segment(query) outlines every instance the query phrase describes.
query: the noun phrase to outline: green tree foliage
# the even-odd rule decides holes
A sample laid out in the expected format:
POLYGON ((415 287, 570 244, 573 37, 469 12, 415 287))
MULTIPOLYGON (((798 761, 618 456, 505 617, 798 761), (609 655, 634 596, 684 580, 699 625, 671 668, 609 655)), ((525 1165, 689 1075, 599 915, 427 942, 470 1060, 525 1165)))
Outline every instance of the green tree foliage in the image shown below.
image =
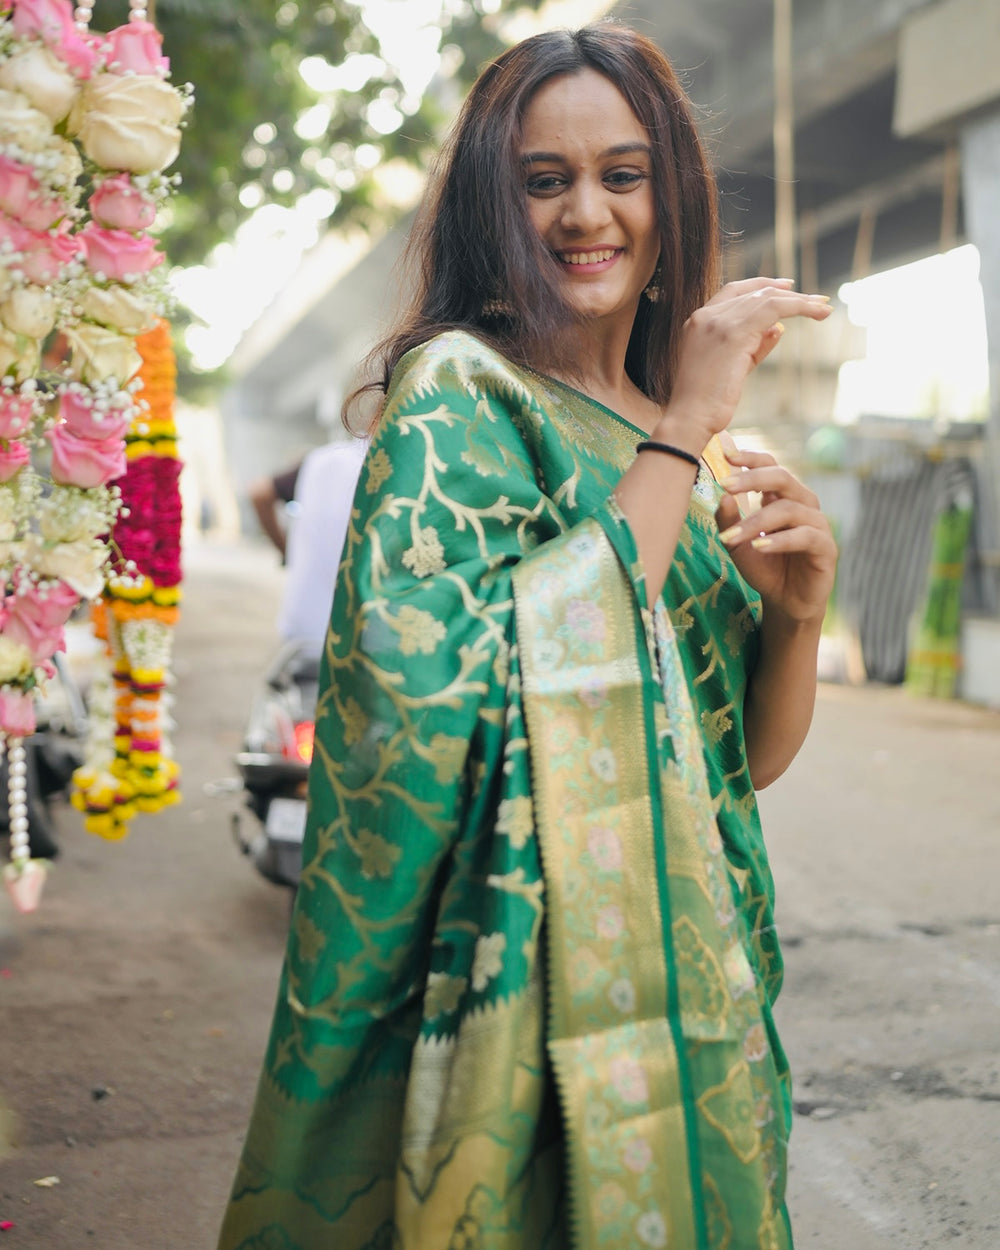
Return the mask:
MULTIPOLYGON (((192 264, 204 260, 214 245, 230 237, 253 209, 264 203, 288 204, 320 187, 329 190, 332 224, 376 225, 389 211, 378 196, 371 166, 397 160, 422 168, 436 146, 446 119, 482 64, 503 47, 489 0, 445 0, 440 21, 447 77, 419 97, 408 96, 398 70, 383 59, 379 40, 364 20, 364 4, 338 0, 156 0, 155 15, 175 84, 193 83, 195 97, 176 169, 183 179, 163 239, 173 264, 192 264), (304 58, 320 57, 332 67, 354 67, 350 89, 311 90, 299 70, 304 58), (370 121, 373 107, 401 120, 396 128, 382 134, 370 121), (295 130, 305 112, 320 105, 306 139, 295 130)), ((107 30, 127 18, 123 0, 98 1, 94 25, 107 30)), ((540 0, 525 0, 525 7, 536 7, 540 0)))

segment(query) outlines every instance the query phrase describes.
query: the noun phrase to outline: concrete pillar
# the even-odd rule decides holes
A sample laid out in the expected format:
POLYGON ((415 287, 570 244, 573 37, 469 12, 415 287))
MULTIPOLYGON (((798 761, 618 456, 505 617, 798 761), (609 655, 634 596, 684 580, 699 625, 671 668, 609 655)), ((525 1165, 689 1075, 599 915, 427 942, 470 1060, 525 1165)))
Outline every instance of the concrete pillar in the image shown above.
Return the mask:
POLYGON ((960 129, 964 210, 967 237, 978 249, 981 260, 980 278, 984 295, 989 357, 990 405, 982 478, 984 513, 980 536, 986 555, 991 560, 990 575, 986 580, 993 601, 988 606, 993 613, 1000 610, 1000 489, 1000 211, 1000 108, 995 108, 987 114, 965 122, 960 129))

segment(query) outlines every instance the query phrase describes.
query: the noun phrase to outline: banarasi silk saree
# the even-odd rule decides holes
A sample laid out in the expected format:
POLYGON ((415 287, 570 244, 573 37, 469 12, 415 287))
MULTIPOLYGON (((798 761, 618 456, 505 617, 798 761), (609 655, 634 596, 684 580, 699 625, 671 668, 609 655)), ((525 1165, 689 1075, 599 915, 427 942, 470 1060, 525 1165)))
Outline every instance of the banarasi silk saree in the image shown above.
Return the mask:
POLYGON ((643 433, 563 383, 515 366, 467 334, 453 331, 411 351, 398 366, 357 490, 324 657, 302 874, 270 1044, 220 1243, 223 1250, 786 1250, 792 1243, 783 1199, 791 1089, 770 1010, 781 980, 770 877, 743 745, 742 706, 758 643, 759 607, 719 541, 714 515, 721 489, 703 466, 662 600, 648 604, 633 537, 611 494, 643 433))

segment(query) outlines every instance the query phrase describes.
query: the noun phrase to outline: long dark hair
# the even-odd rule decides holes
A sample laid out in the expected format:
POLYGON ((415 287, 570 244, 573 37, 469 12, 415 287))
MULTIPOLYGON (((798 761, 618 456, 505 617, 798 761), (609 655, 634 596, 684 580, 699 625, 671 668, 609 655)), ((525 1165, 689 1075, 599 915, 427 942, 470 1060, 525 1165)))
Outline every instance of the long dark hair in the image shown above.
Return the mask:
POLYGON ((445 330, 465 329, 519 363, 540 367, 573 368, 558 358, 558 345, 579 318, 559 293, 558 266, 530 221, 520 159, 522 117, 536 91, 550 78, 591 68, 602 74, 620 91, 651 138, 651 170, 660 239, 659 299, 640 301, 626 355, 626 370, 640 389, 661 404, 669 397, 682 328, 687 318, 713 294, 718 280, 719 255, 716 186, 700 142, 689 102, 668 60, 651 40, 611 20, 575 31, 559 30, 530 37, 506 51, 482 72, 469 94, 440 158, 432 185, 408 241, 403 265, 410 265, 412 298, 395 328, 368 357, 374 378, 347 398, 345 414, 365 391, 386 390, 394 368, 406 352, 445 330))

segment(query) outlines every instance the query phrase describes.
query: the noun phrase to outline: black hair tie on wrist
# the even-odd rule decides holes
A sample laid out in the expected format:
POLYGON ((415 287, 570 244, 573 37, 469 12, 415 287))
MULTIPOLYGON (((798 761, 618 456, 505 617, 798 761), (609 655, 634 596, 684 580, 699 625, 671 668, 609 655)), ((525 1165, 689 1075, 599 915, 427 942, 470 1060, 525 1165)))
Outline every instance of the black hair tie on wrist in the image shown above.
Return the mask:
POLYGON ((683 460, 694 466, 697 470, 700 466, 699 458, 687 451, 667 443, 651 440, 647 440, 636 444, 636 453, 646 450, 655 451, 674 456, 683 460))

